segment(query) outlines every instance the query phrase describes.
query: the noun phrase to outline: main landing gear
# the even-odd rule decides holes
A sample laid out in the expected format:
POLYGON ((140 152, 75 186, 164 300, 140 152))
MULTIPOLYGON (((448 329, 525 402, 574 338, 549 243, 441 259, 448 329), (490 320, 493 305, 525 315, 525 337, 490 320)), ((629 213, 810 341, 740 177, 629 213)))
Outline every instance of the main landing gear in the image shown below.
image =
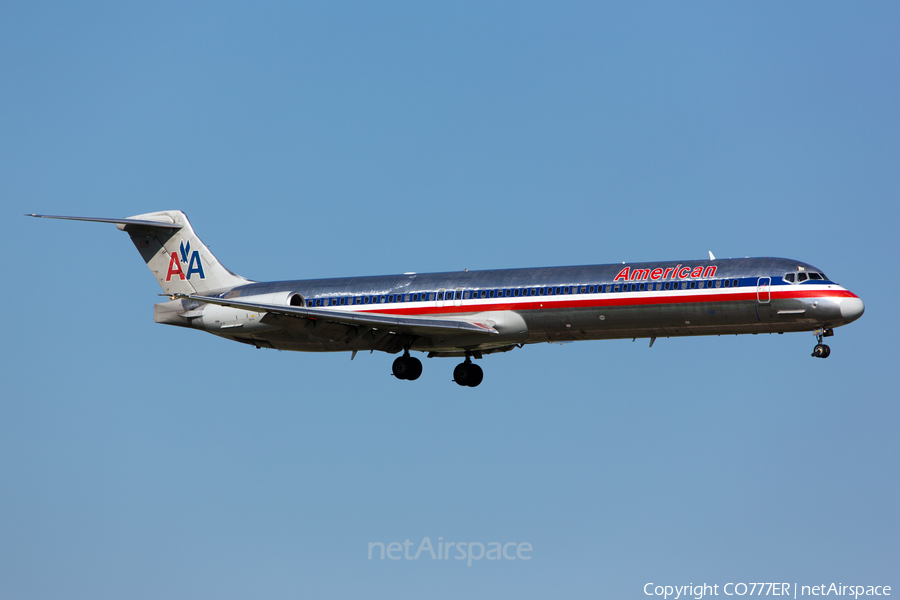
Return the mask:
MULTIPOLYGON (((392 366, 392 373, 397 379, 406 380, 415 380, 419 378, 422 373, 423 368, 420 360, 411 356, 408 350, 405 350, 403 355, 395 359, 392 366)), ((476 387, 483 381, 483 371, 480 366, 473 363, 470 356, 467 356, 465 362, 457 365, 453 372, 454 380, 458 385, 466 387, 476 387)))
POLYGON ((476 387, 483 381, 483 371, 480 366, 472 363, 471 358, 467 355, 465 362, 459 364, 454 370, 454 381, 461 386, 476 387))
POLYGON ((823 330, 819 329, 815 333, 818 342, 815 347, 811 356, 819 358, 827 358, 830 354, 830 347, 822 343, 824 337, 828 337, 833 336, 833 329, 827 329, 823 330))
POLYGON ((392 369, 393 375, 397 378, 403 380, 416 380, 421 374, 423 369, 421 361, 415 357, 411 357, 407 349, 403 356, 399 357, 393 362, 392 369))

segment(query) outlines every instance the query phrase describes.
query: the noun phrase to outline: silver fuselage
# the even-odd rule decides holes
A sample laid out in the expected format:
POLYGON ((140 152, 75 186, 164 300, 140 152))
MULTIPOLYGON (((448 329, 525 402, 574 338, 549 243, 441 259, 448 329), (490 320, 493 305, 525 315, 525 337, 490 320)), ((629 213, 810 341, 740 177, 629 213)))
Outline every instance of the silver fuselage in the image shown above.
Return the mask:
POLYGON ((302 305, 336 311, 443 318, 467 317, 489 319, 500 334, 487 338, 478 334, 410 339, 392 335, 356 335, 346 329, 237 309, 180 300, 157 306, 157 322, 198 328, 239 342, 292 351, 332 351, 377 350, 396 353, 405 348, 446 356, 504 351, 522 344, 624 338, 793 332, 835 328, 857 319, 864 310, 862 301, 853 293, 824 277, 819 269, 799 261, 777 258, 739 259, 643 263, 414 274, 253 283, 215 292, 219 298, 255 298, 286 294, 301 299, 302 305), (798 281, 815 273, 821 278, 798 281))

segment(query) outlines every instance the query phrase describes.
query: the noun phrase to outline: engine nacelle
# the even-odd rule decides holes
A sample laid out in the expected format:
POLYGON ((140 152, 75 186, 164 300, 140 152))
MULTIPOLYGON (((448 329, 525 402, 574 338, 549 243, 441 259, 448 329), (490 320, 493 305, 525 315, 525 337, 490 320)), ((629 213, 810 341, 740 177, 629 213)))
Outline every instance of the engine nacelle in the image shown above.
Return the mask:
MULTIPOLYGON (((202 304, 189 300, 177 300, 154 305, 154 320, 158 323, 180 326, 200 328, 210 332, 227 334, 232 333, 265 331, 273 327, 260 322, 265 313, 210 304, 202 304)), ((273 293, 238 297, 240 301, 258 304, 265 304, 279 306, 305 306, 305 299, 297 292, 277 292, 273 293)))
POLYGON ((305 300, 299 293, 293 292, 277 292, 273 293, 245 296, 241 296, 233 299, 238 301, 259 304, 264 304, 280 306, 296 306, 301 307, 305 306, 305 300))
MULTIPOLYGON (((240 308, 234 308, 211 304, 207 304, 199 307, 201 313, 197 325, 212 333, 231 334, 238 334, 242 332, 257 332, 273 329, 273 327, 260 322, 266 313, 240 308)), ((304 306, 305 302, 302 296, 294 292, 278 292, 274 293, 246 296, 241 296, 235 299, 244 302, 280 306, 304 306)))

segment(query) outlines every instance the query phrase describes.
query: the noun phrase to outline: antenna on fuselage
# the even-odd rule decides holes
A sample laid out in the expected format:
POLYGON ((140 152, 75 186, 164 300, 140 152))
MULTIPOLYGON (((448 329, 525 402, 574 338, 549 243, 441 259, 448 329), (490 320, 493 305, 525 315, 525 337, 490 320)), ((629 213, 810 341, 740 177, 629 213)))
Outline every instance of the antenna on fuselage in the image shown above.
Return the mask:
POLYGON ((710 260, 716 260, 712 252, 710 251, 708 251, 710 260))

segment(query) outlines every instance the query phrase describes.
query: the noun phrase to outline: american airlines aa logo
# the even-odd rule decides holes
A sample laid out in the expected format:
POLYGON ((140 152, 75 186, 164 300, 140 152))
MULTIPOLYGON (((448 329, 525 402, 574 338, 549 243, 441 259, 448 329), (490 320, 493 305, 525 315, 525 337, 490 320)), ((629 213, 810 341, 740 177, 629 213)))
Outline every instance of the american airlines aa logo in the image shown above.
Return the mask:
POLYGON ((170 281, 173 275, 177 275, 181 280, 190 279, 193 274, 198 274, 201 279, 205 279, 204 273, 198 249, 191 252, 190 247, 190 242, 182 241, 180 245, 180 258, 178 252, 172 252, 171 255, 167 274, 166 281, 170 281), (182 263, 187 264, 187 274, 182 269, 182 263))

